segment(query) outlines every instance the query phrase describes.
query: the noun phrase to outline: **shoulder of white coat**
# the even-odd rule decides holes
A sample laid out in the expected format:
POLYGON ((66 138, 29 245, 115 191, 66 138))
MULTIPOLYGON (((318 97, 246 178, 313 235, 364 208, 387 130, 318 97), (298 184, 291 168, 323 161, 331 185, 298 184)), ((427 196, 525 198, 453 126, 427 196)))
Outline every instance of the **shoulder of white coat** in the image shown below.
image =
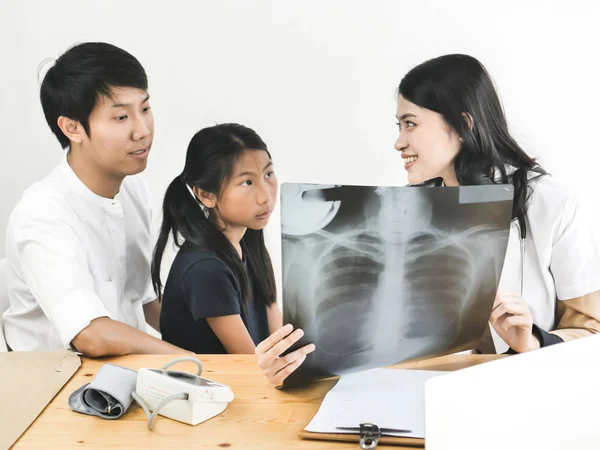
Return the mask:
POLYGON ((41 224, 62 223, 68 224, 75 216, 68 199, 68 188, 61 177, 54 170, 45 178, 33 184, 25 190, 21 198, 11 213, 7 226, 7 233, 14 231, 23 231, 41 224))
POLYGON ((580 205, 583 199, 577 191, 558 182, 555 178, 550 175, 545 175, 532 182, 531 186, 533 189, 528 206, 528 215, 531 220, 531 215, 538 215, 545 218, 547 224, 554 223, 558 223, 558 230, 563 230, 568 223, 572 221, 576 213, 579 214, 586 211, 582 211, 580 205))
POLYGON ((576 191, 562 184, 550 175, 545 175, 536 179, 531 182, 532 192, 530 199, 530 204, 539 203, 551 210, 562 210, 570 204, 577 203, 579 197, 576 191))

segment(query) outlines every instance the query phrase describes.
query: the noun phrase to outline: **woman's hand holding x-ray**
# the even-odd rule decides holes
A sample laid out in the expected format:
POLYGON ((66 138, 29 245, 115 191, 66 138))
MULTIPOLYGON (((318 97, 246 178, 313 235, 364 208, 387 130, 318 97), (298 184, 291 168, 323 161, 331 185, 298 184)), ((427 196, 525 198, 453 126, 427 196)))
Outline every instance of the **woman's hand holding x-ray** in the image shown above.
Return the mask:
POLYGON ((526 302, 518 295, 502 293, 499 292, 496 297, 491 315, 489 320, 491 324, 500 337, 514 350, 520 353, 540 348, 539 340, 532 334, 533 320, 526 302))
POLYGON ((287 324, 272 334, 258 345, 255 350, 258 360, 258 365, 271 383, 277 385, 281 385, 286 377, 288 376, 302 364, 306 358, 307 354, 315 350, 314 344, 308 344, 282 357, 279 356, 283 353, 301 338, 304 334, 303 330, 299 329, 293 330, 292 324, 287 324))

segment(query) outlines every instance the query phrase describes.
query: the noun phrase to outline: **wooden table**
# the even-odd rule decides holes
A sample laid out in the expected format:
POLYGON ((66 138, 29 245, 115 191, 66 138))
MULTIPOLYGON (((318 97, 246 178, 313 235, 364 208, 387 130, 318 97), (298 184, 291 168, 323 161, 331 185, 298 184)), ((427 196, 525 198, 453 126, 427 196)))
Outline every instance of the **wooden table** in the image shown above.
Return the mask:
MULTIPOLYGON (((357 443, 347 443, 305 440, 298 438, 297 433, 306 426, 319 407, 324 396, 335 385, 335 380, 328 380, 316 383, 307 388, 282 391, 276 389, 268 383, 257 366, 253 355, 215 355, 199 356, 204 366, 203 376, 231 386, 236 398, 221 415, 195 426, 189 426, 158 415, 153 432, 147 430, 145 413, 134 402, 129 410, 121 419, 112 421, 72 412, 67 403, 68 396, 76 389, 90 381, 104 363, 109 362, 135 369, 146 367, 159 367, 174 357, 166 355, 132 355, 98 360, 83 358, 79 370, 16 443, 14 449, 36 448, 40 449, 69 448, 101 449, 110 448, 134 449, 231 448, 258 449, 334 449, 359 448, 357 443)), ((460 354, 417 362, 400 364, 393 367, 410 369, 456 370, 495 359, 497 355, 468 355, 460 354)), ((173 367, 180 370, 194 371, 195 367, 192 363, 182 363, 173 367)))

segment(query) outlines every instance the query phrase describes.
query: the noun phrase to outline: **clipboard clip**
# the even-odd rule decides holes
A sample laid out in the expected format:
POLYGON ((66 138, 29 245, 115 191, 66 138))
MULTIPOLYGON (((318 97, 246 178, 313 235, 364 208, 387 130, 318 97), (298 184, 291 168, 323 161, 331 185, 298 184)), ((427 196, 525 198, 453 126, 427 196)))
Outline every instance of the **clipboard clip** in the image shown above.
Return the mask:
POLYGON ((370 423, 364 423, 357 427, 336 427, 337 429, 347 431, 358 431, 360 436, 360 445, 361 449, 373 449, 377 447, 380 437, 381 439, 382 432, 378 426, 374 424, 370 423))
POLYGON ((381 437, 381 431, 377 425, 369 423, 360 424, 359 434, 360 432, 360 442, 359 442, 361 449, 372 449, 376 448, 381 437))
POLYGON ((339 430, 359 432, 361 449, 372 449, 376 448, 383 433, 387 432, 390 433, 410 433, 412 430, 388 428, 380 428, 376 425, 371 423, 364 423, 357 427, 335 427, 339 430))

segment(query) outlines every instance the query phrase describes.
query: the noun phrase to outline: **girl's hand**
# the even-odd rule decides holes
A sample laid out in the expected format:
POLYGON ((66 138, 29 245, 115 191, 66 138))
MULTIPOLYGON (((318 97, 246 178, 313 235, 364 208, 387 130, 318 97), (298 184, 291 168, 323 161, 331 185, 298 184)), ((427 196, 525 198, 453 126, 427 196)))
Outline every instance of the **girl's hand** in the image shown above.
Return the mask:
POLYGON ((533 320, 526 302, 518 295, 501 293, 497 293, 492 312, 489 321, 500 337, 516 352, 520 353, 540 348, 540 341, 532 334, 533 320))
POLYGON ((292 324, 287 324, 272 334, 258 345, 255 350, 258 360, 258 365, 263 371, 265 375, 272 384, 281 385, 286 378, 304 362, 307 354, 315 350, 314 344, 309 344, 294 351, 280 358, 280 355, 301 338, 304 334, 303 330, 299 329, 293 330, 292 324))

